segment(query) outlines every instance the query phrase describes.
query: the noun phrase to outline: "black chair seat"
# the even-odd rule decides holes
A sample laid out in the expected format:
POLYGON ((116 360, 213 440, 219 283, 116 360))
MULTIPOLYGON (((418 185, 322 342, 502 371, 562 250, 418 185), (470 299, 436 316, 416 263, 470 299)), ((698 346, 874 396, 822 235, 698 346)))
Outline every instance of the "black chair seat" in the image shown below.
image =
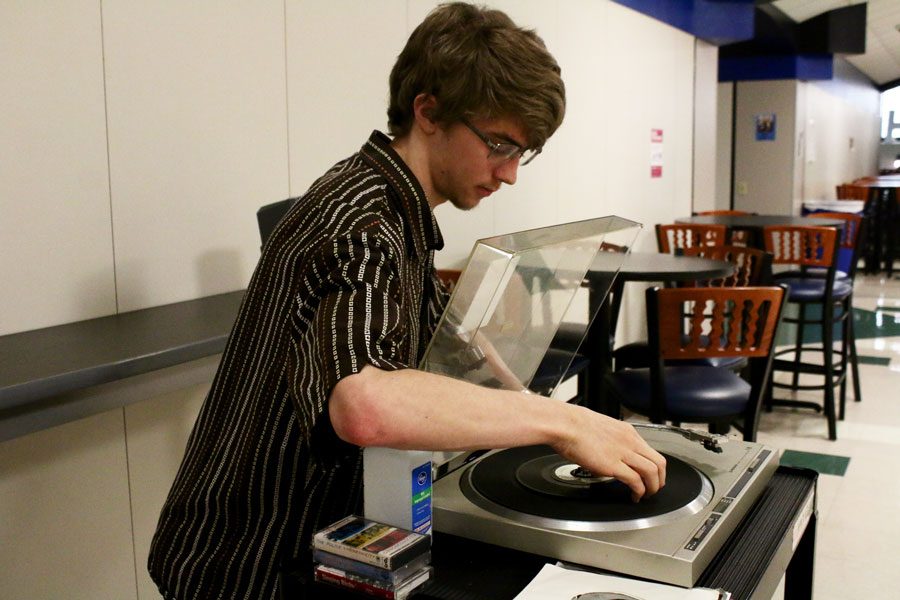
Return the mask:
MULTIPOLYGON (((781 272, 775 278, 780 280, 786 278, 802 278, 804 275, 808 277, 819 277, 824 279, 827 275, 827 269, 819 268, 809 268, 804 274, 799 271, 793 271, 781 272)), ((848 281, 851 279, 850 274, 844 271, 838 270, 835 273, 835 281, 848 281)))
MULTIPOLYGON (((615 349, 613 354, 615 361, 616 370, 648 367, 651 358, 650 343, 643 341, 626 344, 615 349)), ((734 371, 740 371, 748 364, 747 358, 742 356, 718 357, 684 359, 665 361, 668 366, 696 366, 725 368, 734 371)))
MULTIPOLYGON (((575 323, 562 322, 559 327, 551 343, 551 348, 574 352, 578 351, 587 334, 588 326, 583 324, 575 323)), ((611 335, 609 339, 609 348, 612 349, 615 337, 611 335)))
MULTIPOLYGON (((826 280, 818 277, 776 277, 776 282, 789 286, 789 302, 820 302, 824 299, 826 280)), ((834 281, 832 292, 832 299, 838 301, 847 298, 852 294, 853 289, 852 280, 834 281)))
POLYGON ((539 393, 549 393, 561 381, 577 375, 586 369, 591 361, 583 355, 550 348, 547 352, 532 379, 530 388, 539 393))
MULTIPOLYGON (((700 366, 664 367, 665 384, 666 418, 675 421, 691 421, 713 419, 727 414, 738 415, 744 411, 751 394, 751 385, 728 369, 712 369, 700 366)), ((641 414, 648 414, 651 409, 651 385, 650 368, 616 372, 608 377, 608 382, 625 407, 641 414)))

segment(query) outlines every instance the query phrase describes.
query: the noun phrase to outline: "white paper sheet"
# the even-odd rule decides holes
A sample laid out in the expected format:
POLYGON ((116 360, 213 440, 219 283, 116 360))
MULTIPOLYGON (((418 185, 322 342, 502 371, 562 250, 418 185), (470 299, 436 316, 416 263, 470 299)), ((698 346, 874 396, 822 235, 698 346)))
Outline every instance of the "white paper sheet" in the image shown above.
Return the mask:
POLYGON ((720 600, 720 591, 707 588, 695 588, 689 589, 620 577, 564 568, 559 566, 548 564, 541 570, 527 587, 516 596, 515 600, 570 600, 579 595, 591 592, 616 592, 626 594, 638 600, 720 600))

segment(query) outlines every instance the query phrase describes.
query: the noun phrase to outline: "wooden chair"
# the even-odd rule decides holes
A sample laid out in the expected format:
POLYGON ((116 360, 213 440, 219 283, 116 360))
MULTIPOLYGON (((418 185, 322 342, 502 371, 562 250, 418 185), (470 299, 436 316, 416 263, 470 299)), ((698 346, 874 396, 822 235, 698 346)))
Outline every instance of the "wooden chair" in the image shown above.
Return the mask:
POLYGON ((840 200, 867 200, 869 195, 869 190, 868 186, 860 185, 854 183, 850 184, 840 184, 836 186, 836 197, 840 200))
POLYGON ((452 292, 459 279, 462 270, 456 269, 437 269, 436 272, 438 277, 448 290, 452 292))
POLYGON ((734 274, 722 279, 694 282, 693 286, 736 287, 756 286, 768 284, 771 279, 772 256, 764 250, 742 246, 698 246, 682 250, 685 256, 693 256, 730 262, 735 266, 734 274))
POLYGON ((628 410, 649 417, 653 423, 690 422, 708 423, 711 431, 723 432, 735 421, 747 441, 755 441, 760 407, 771 371, 773 342, 785 295, 783 287, 689 288, 656 288, 647 289, 648 328, 653 359, 648 368, 628 369, 607 374, 606 381, 610 393, 628 410), (750 362, 749 382, 731 370, 707 366, 681 365, 685 360, 745 356, 750 362))
MULTIPOLYGON (((730 231, 728 243, 734 246, 746 246, 750 245, 750 232, 745 229, 733 229, 730 231)), ((710 210, 697 212, 696 215, 701 216, 715 215, 736 216, 743 216, 755 214, 747 211, 739 210, 710 210)))
POLYGON ((773 366, 774 371, 787 371, 792 373, 791 383, 771 382, 774 387, 796 390, 824 389, 824 396, 822 405, 811 402, 783 399, 769 399, 768 404, 806 407, 824 411, 828 424, 828 439, 836 440, 836 421, 834 395, 834 385, 843 384, 845 378, 852 290, 852 281, 836 280, 836 261, 839 241, 836 229, 827 227, 795 226, 769 226, 764 228, 765 249, 773 255, 773 264, 792 267, 787 273, 775 275, 775 281, 789 286, 788 302, 797 304, 797 317, 785 317, 784 322, 798 325, 794 347, 778 351, 773 366), (822 345, 804 344, 803 333, 806 325, 815 325, 821 328, 822 345), (842 324, 840 366, 836 367, 834 359, 834 324, 842 324), (823 385, 801 385, 799 379, 800 373, 823 376, 823 385), (803 363, 802 354, 810 351, 823 353, 823 364, 803 363), (793 360, 784 360, 777 357, 793 353, 793 360))
POLYGON ((676 249, 682 249, 697 246, 716 246, 725 244, 727 230, 724 225, 678 224, 656 224, 656 231, 659 253, 674 253, 676 249))
MULTIPOLYGON (((684 256, 694 256, 730 262, 735 265, 734 274, 726 278, 712 280, 694 281, 678 287, 731 287, 768 285, 771 280, 771 255, 760 249, 732 246, 697 246, 683 250, 684 256)), ((652 356, 648 343, 644 341, 636 341, 616 348, 613 353, 616 370, 648 366, 652 356)), ((746 367, 747 363, 745 357, 717 357, 691 360, 693 364, 722 367, 740 371, 746 367)))

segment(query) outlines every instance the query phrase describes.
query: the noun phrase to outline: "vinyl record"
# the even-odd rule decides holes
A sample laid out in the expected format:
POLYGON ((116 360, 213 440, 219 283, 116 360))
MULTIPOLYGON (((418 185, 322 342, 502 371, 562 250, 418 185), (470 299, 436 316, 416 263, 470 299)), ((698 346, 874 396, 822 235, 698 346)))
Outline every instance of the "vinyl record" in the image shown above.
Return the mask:
POLYGON ((709 503, 713 490, 709 479, 695 468, 679 458, 664 454, 667 461, 666 485, 655 495, 647 497, 636 503, 631 500, 629 489, 619 481, 596 477, 558 455, 549 446, 528 446, 500 451, 489 455, 468 469, 460 480, 461 490, 468 499, 477 505, 498 515, 545 527, 577 531, 615 531, 651 527, 697 512, 709 503))

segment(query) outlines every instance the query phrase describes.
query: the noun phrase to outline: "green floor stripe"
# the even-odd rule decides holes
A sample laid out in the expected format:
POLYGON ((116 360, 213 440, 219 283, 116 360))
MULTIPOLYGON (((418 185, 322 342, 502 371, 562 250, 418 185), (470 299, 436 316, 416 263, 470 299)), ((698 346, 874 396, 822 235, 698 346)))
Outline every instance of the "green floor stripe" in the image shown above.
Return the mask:
POLYGON ((890 357, 868 356, 858 355, 857 358, 859 364, 865 364, 881 366, 889 366, 891 359, 890 357))
POLYGON ((851 458, 841 456, 790 450, 785 450, 782 456, 780 464, 788 466, 810 468, 822 474, 844 476, 851 458))
MULTIPOLYGON (((900 335, 900 320, 897 315, 883 314, 880 318, 876 312, 862 309, 854 308, 854 326, 857 339, 887 337, 894 337, 900 335)), ((877 311, 883 313, 883 309, 878 307, 877 311)))
POLYGON ((875 311, 883 311, 900 312, 900 307, 877 307, 876 306, 875 311))
MULTIPOLYGON (((853 308, 854 328, 857 340, 900 336, 900 311, 887 311, 880 307, 875 310, 869 310, 857 308, 853 308)), ((776 345, 793 345, 796 337, 796 326, 783 321, 777 330, 776 339, 776 345)), ((803 344, 821 344, 821 328, 809 325, 804 328, 803 344)), ((797 316, 797 305, 787 305, 785 309, 785 316, 797 316)), ((821 313, 820 307, 810 306, 807 310, 807 319, 821 313)), ((840 340, 840 326, 833 332, 836 343, 840 340)))

